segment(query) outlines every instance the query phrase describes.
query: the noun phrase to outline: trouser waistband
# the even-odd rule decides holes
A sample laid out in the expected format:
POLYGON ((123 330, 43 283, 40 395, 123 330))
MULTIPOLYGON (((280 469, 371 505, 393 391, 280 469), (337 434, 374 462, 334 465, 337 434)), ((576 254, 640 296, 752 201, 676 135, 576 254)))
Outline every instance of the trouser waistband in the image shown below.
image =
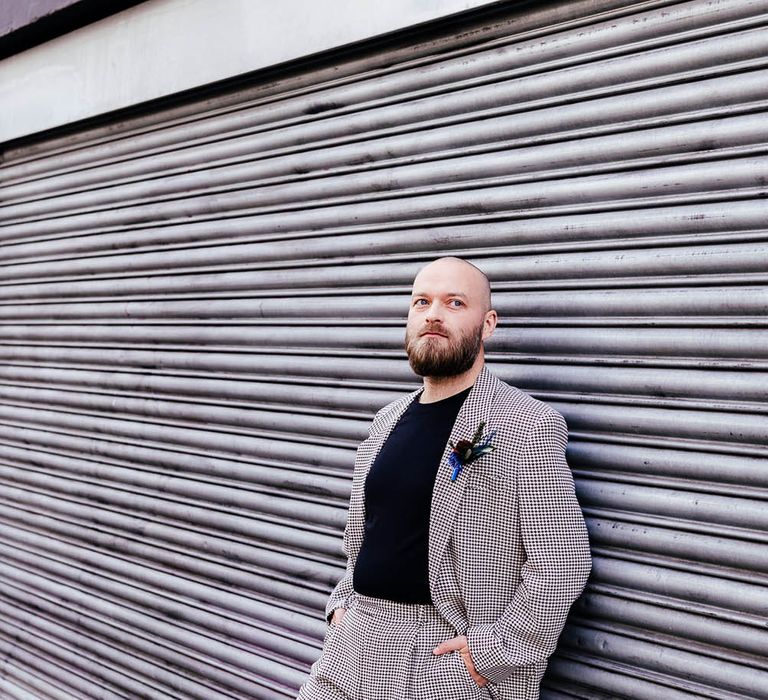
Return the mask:
POLYGON ((436 612, 433 604, 415 604, 405 603, 369 596, 355 592, 353 592, 348 605, 366 613, 381 617, 406 621, 416 621, 423 620, 425 615, 436 612))

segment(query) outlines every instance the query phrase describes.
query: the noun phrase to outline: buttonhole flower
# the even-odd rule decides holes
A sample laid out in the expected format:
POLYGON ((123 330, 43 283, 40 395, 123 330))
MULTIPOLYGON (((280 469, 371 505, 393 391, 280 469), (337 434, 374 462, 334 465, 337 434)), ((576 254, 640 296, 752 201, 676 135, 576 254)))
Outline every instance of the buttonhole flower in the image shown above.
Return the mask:
POLYGON ((449 441, 449 444, 452 449, 448 459, 450 465, 452 469, 451 477, 451 481, 456 481, 464 466, 467 466, 481 457, 494 451, 495 447, 491 442, 497 431, 490 432, 487 436, 483 437, 483 433, 486 424, 483 420, 479 424, 471 440, 461 439, 455 444, 449 441))

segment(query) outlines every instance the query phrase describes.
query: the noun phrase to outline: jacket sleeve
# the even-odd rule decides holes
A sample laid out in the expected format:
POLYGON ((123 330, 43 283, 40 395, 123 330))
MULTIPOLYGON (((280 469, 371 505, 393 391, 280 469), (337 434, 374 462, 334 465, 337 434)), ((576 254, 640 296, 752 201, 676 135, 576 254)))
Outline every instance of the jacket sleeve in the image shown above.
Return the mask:
POLYGON ((347 600, 353 589, 353 580, 354 562, 348 555, 346 570, 343 576, 336 585, 331 594, 327 603, 325 611, 325 617, 329 624, 334 611, 338 608, 346 608, 347 600))
POLYGON ((551 409, 540 417, 527 436, 517 468, 517 488, 520 534, 526 558, 521 571, 521 580, 510 603, 496 622, 472 626, 467 632, 468 644, 473 662, 478 672, 491 682, 501 682, 510 676, 516 668, 545 660, 553 653, 570 607, 584 588, 591 566, 591 561, 586 527, 575 494, 572 476, 566 460, 567 429, 562 415, 551 409))

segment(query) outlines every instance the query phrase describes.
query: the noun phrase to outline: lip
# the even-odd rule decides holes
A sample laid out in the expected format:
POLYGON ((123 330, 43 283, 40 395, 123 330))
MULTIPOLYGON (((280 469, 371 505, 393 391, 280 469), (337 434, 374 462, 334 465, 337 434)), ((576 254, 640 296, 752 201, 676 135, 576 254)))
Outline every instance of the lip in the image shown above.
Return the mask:
POLYGON ((426 337, 433 336, 447 338, 447 335, 435 332, 428 331, 421 334, 421 338, 422 337, 428 336, 426 337))

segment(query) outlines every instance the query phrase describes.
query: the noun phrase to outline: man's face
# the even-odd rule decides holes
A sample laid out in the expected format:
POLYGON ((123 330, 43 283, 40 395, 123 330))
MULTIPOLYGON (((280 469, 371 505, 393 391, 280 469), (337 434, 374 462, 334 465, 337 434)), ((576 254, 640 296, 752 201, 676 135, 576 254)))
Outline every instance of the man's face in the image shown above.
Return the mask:
POLYGON ((489 312, 485 280, 479 272, 468 264, 452 259, 441 259, 425 267, 415 278, 406 332, 405 346, 411 367, 417 375, 431 377, 453 377, 468 371, 473 365, 480 351, 484 339, 490 335, 495 325, 495 312, 489 312))

